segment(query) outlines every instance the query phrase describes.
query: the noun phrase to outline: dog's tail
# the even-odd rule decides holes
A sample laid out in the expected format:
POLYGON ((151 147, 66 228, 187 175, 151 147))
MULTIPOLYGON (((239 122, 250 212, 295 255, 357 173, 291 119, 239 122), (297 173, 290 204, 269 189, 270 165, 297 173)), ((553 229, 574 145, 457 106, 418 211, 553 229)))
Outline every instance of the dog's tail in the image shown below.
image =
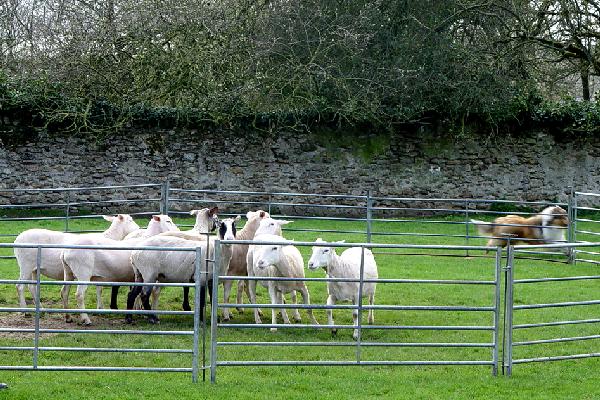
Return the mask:
POLYGON ((475 225, 477 228, 478 232, 482 235, 491 235, 493 230, 494 225, 492 223, 473 219, 470 219, 471 223, 475 225))

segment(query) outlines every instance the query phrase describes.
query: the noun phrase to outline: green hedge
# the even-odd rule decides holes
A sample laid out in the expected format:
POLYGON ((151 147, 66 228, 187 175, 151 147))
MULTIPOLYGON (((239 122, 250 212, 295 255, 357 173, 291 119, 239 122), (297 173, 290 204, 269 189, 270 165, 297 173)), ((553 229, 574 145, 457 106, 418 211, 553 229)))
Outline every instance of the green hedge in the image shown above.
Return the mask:
POLYGON ((596 135, 600 129, 600 104, 569 99, 560 101, 544 101, 534 96, 515 96, 512 102, 494 105, 485 115, 470 113, 466 110, 459 117, 436 110, 424 110, 420 120, 400 121, 384 117, 387 113, 383 109, 381 117, 375 124, 371 121, 337 121, 334 112, 317 114, 299 109, 265 112, 244 116, 213 115, 193 108, 152 107, 145 104, 117 106, 101 98, 73 98, 64 95, 58 86, 42 81, 14 81, 0 74, 0 138, 5 145, 35 138, 40 128, 52 133, 93 136, 99 138, 133 127, 162 128, 185 128, 208 129, 223 127, 230 128, 253 128, 258 131, 297 128, 306 130, 317 127, 332 129, 347 136, 370 130, 383 131, 399 126, 413 126, 422 123, 441 125, 442 129, 455 133, 466 126, 477 126, 474 130, 489 133, 489 127, 498 134, 526 132, 536 129, 546 130, 557 136, 571 137, 596 135))

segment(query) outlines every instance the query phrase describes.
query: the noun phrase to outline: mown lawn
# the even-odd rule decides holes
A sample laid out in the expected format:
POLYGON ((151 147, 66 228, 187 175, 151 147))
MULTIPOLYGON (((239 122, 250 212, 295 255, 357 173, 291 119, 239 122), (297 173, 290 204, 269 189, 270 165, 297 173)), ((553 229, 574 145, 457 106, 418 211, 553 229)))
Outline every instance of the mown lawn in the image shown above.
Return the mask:
MULTIPOLYGON (((53 372, 0 371, 0 382, 10 383, 10 389, 0 392, 0 398, 20 399, 43 398, 87 398, 104 399, 160 397, 165 398, 263 398, 277 396, 289 398, 463 398, 467 397, 484 398, 594 398, 598 396, 595 371, 600 365, 596 358, 570 361, 515 365, 512 377, 492 377, 490 366, 468 366, 220 367, 217 372, 217 385, 191 383, 190 375, 171 373, 53 372)), ((479 251, 464 251, 384 250, 376 252, 380 278, 494 280, 494 258, 479 251), (431 253, 454 255, 433 257, 431 253), (430 253, 414 256, 406 253, 430 253)), ((401 305, 492 306, 494 299, 494 286, 385 283, 377 286, 376 304, 401 305)), ((191 355, 162 354, 71 352, 41 352, 39 365, 190 367, 191 355)), ((308 347, 223 346, 218 348, 218 360, 317 360, 356 360, 356 346, 308 347)), ((191 338, 182 336, 97 335, 89 334, 54 334, 42 336, 40 346, 53 346, 191 349, 191 338)), ((490 331, 379 329, 364 329, 363 341, 375 343, 461 343, 492 343, 490 331)), ((494 316, 489 312, 379 311, 375 312, 375 325, 405 326, 492 325, 494 316)), ((548 303, 598 299, 599 280, 522 284, 515 288, 515 304, 548 303)), ((386 347, 362 347, 361 360, 491 360, 492 353, 490 348, 386 347)), ((352 342, 351 330, 340 330, 335 338, 327 329, 280 329, 276 334, 260 326, 256 329, 218 328, 218 341, 352 342)), ((299 241, 312 241, 319 237, 329 241, 365 242, 365 235, 309 232, 304 229, 333 230, 364 230, 364 224, 332 221, 299 220, 290 225, 285 237, 299 241)), ((561 263, 563 257, 544 255, 545 260, 516 260, 516 278, 596 275, 597 267, 580 263, 575 266, 561 263)), ((597 318, 600 308, 594 305, 515 312, 515 323, 540 322, 597 318)), ((591 353, 600 351, 598 339, 514 348, 515 358, 591 353)), ((427 224, 415 221, 407 223, 378 223, 372 228, 376 233, 394 232, 460 235, 465 233, 464 224, 427 224)), ((516 330, 515 341, 598 334, 597 323, 516 330)), ((372 240, 379 243, 443 244, 465 244, 465 238, 433 236, 387 235, 376 234, 372 240)), ((35 226, 62 229, 62 221, 2 222, 0 234, 10 234, 35 226)), ((193 320, 187 316, 162 316, 158 330, 192 330, 193 320)), ((0 351, 1 365, 31 365, 31 351, 0 351)), ((181 288, 167 288, 161 295, 161 309, 181 310, 181 288)), ((120 316, 91 315, 95 329, 126 329, 120 316)), ((0 346, 32 346, 32 336, 0 334, 0 346)), ((326 294, 325 282, 308 282, 311 302, 324 305, 326 294)), ((0 289, 0 307, 17 306, 16 292, 13 285, 2 285, 0 289)), ((42 290, 42 304, 60 308, 59 287, 45 286, 42 290)), ((0 316, 2 326, 33 327, 33 321, 14 314, 0 316)), ((18 278, 18 269, 13 259, 0 260, 0 278, 18 278)), ((42 315, 42 326, 77 328, 63 322, 62 315, 42 315)), ((104 229, 104 221, 82 220, 70 223, 71 229, 104 229)), ((352 324, 350 310, 338 310, 334 312, 336 324, 352 324)), ((234 311, 234 323, 253 323, 252 313, 247 309, 242 315, 234 311)), ((137 316, 134 329, 153 329, 142 316, 137 316)), ((95 291, 88 290, 87 307, 95 308, 95 291)), ((259 302, 266 303, 268 298, 265 288, 259 288, 259 302)), ((325 311, 314 312, 319 323, 326 323, 325 311)), ((118 304, 124 309, 126 289, 122 289, 118 304)), ((307 272, 307 277, 324 277, 324 272, 307 272)), ((270 310, 264 308, 263 322, 270 322, 270 310)), ((484 239, 470 239, 468 244, 485 244, 484 239)), ((310 247, 301 250, 306 262, 310 254, 310 247)), ((456 222, 458 218, 440 217, 441 221, 456 222)), ((307 321, 306 312, 301 312, 303 323, 307 321)), ((71 307, 76 303, 72 294, 71 307)), ((2 237, 7 243, 12 237, 2 237)))

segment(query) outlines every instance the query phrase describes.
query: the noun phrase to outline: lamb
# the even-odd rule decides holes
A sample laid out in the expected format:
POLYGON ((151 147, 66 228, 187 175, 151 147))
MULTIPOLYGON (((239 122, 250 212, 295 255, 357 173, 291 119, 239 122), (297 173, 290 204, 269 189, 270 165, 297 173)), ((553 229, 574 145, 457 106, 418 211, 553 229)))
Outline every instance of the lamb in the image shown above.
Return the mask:
MULTIPOLYGON (((210 208, 205 208, 198 210, 191 210, 190 215, 196 215, 196 220, 193 229, 185 231, 172 231, 161 233, 161 235, 174 236, 190 240, 207 240, 208 236, 207 234, 215 230, 219 224, 218 214, 217 216, 218 207, 214 207, 210 208)), ((192 310, 189 304, 189 287, 183 287, 183 301, 182 306, 183 310, 188 311, 192 310)))
MULTIPOLYGON (((134 275, 130 263, 131 250, 83 249, 64 249, 60 256, 62 263, 64 280, 118 282, 130 282, 134 280, 134 275)), ((97 245, 121 247, 134 246, 145 239, 141 238, 118 241, 102 236, 81 236, 72 242, 73 245, 97 245)), ((148 224, 147 233, 154 234, 166 231, 172 227, 163 217, 154 215, 148 224)), ((85 309, 85 294, 88 285, 78 285, 76 292, 77 304, 80 309, 85 309)), ((61 296, 64 308, 68 309, 68 299, 71 285, 64 285, 61 291, 61 296)), ((81 323, 85 325, 92 325, 87 313, 81 313, 81 323)), ((111 307, 116 309, 116 296, 111 299, 111 307)), ((66 322, 73 322, 70 314, 66 313, 65 318, 66 322)), ((98 306, 102 309, 101 298, 98 294, 98 306)), ((117 295, 114 290, 113 295, 117 295)))
MULTIPOLYGON (((114 240, 121 240, 131 232, 135 231, 140 228, 130 215, 120 214, 116 216, 102 216, 105 220, 111 222, 110 227, 102 233, 77 234, 60 232, 44 229, 29 229, 18 235, 13 243, 22 244, 26 243, 37 244, 70 244, 81 238, 89 238, 102 237, 114 240)), ((40 271, 41 275, 57 280, 62 279, 64 275, 63 268, 60 258, 62 248, 48 248, 42 250, 41 266, 40 271)), ((20 269, 20 280, 36 280, 37 248, 15 248, 14 253, 20 269)), ((27 308, 23 284, 16 284, 20 307, 27 308)), ((29 285, 29 290, 35 302, 35 285, 29 285)), ((97 287, 100 308, 100 299, 101 287, 97 287)))
MULTIPOLYGON (((253 245, 249 250, 247 259, 249 276, 296 278, 304 278, 304 264, 302 256, 298 249, 291 245, 281 244, 273 245, 253 245)), ((295 291, 300 291, 305 305, 310 304, 308 289, 303 281, 273 281, 265 280, 260 283, 268 288, 271 304, 283 304, 283 294, 295 291)), ((254 237, 254 241, 273 242, 285 242, 282 236, 263 234, 254 237)), ((249 281, 251 302, 256 305, 256 281, 249 281)), ((283 307, 281 313, 284 324, 291 324, 286 311, 283 307)), ((310 308, 307 311, 312 324, 319 325, 310 308)), ((277 310, 272 308, 272 325, 277 324, 277 310)), ((254 309, 255 320, 257 324, 262 323, 257 309, 254 309)), ((295 321, 301 321, 297 308, 294 313, 295 321)), ((270 331, 277 332, 277 327, 272 327, 270 331)))
MULTIPOLYGON (((251 240, 258 234, 272 234, 281 235, 281 225, 289 223, 289 221, 273 220, 266 211, 259 210, 255 212, 251 211, 247 213, 247 217, 248 221, 240 232, 235 236, 239 240, 251 240)), ((232 256, 226 276, 248 276, 247 261, 247 257, 249 245, 235 244, 232 249, 232 256)), ((238 281, 237 304, 242 304, 242 291, 245 287, 248 298, 250 298, 250 294, 248 289, 248 285, 245 285, 243 280, 238 281)), ((229 303, 230 293, 233 281, 229 280, 223 281, 224 290, 223 294, 224 298, 224 303, 229 303)), ((223 308, 223 315, 224 321, 228 321, 232 318, 229 308, 223 308)), ((238 308, 238 311, 242 312, 242 308, 238 308)))
POLYGON ((124 240, 139 238, 144 238, 148 237, 153 236, 159 233, 169 231, 179 231, 179 229, 168 215, 157 215, 152 218, 158 218, 158 222, 161 222, 160 228, 157 224, 150 225, 145 229, 139 228, 125 236, 124 240))
MULTIPOLYGON (((346 250, 338 257, 334 247, 314 246, 308 265, 309 270, 324 269, 328 278, 341 278, 360 279, 361 251, 361 247, 353 247, 346 250)), ((358 304, 359 296, 359 282, 336 282, 327 282, 328 297, 327 306, 335 305, 337 301, 351 301, 353 305, 358 304)), ((371 250, 364 249, 364 259, 363 280, 378 279, 377 265, 371 250)), ((369 305, 373 307, 376 286, 376 282, 363 282, 362 297, 368 297, 369 305)), ((374 309, 368 309, 368 324, 374 324, 374 309)), ((327 309, 328 325, 334 325, 332 309, 327 309)), ((354 325, 358 326, 358 310, 354 309, 352 313, 354 325)), ((358 328, 353 331, 353 339, 358 340, 358 328)), ((316 243, 326 243, 319 237, 316 243)), ((332 334, 336 334, 338 329, 332 329, 332 334)))
MULTIPOLYGON (((204 301, 204 292, 206 287, 213 279, 212 268, 200 277, 195 277, 195 252, 171 251, 134 250, 131 255, 131 260, 136 282, 152 283, 156 282, 185 283, 201 279, 200 307, 202 320, 203 319, 204 301)), ((181 247, 201 247, 204 260, 212 259, 214 254, 214 239, 206 240, 189 240, 178 237, 168 236, 156 236, 139 243, 142 246, 181 247)), ((154 290, 152 306, 150 306, 149 298, 152 287, 135 286, 128 295, 127 308, 132 310, 136 297, 141 294, 142 304, 146 310, 158 309, 158 296, 159 290, 154 290)), ((239 221, 240 217, 230 218, 220 221, 219 232, 219 238, 223 240, 234 240, 236 231, 235 225, 239 221)), ((232 245, 222 244, 220 262, 218 269, 220 275, 225 275, 232 255, 232 245)), ((149 322, 158 324, 158 317, 152 313, 149 317, 149 322)), ((127 323, 132 323, 132 315, 128 314, 125 319, 127 323)))

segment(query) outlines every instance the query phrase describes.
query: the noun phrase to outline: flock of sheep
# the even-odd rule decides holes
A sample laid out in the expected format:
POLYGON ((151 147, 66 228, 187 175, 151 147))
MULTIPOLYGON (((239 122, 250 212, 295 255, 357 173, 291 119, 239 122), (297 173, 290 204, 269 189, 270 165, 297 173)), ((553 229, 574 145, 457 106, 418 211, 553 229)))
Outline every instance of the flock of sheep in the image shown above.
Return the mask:
MULTIPOLYGON (((201 247, 203 258, 214 259, 215 237, 207 234, 217 228, 220 240, 250 240, 271 244, 267 245, 222 244, 220 262, 218 269, 220 275, 290 278, 304 278, 304 261, 298 249, 283 238, 281 227, 290 221, 274 220, 263 210, 247 212, 245 226, 239 232, 236 227, 240 217, 218 220, 216 207, 190 211, 197 218, 193 229, 181 232, 168 215, 156 215, 151 218, 146 229, 141 229, 129 215, 121 214, 114 217, 103 217, 112 224, 104 233, 73 234, 41 229, 32 229, 22 232, 14 243, 92 246, 194 248, 201 247)), ((133 282, 154 283, 158 282, 187 283, 200 279, 203 286, 212 280, 212 269, 195 278, 195 253, 188 251, 172 251, 139 249, 123 250, 71 248, 43 248, 40 269, 41 275, 57 280, 74 281, 133 282)), ((322 267, 329 278, 359 279, 362 248, 356 247, 347 249, 340 255, 319 238, 307 266, 311 271, 322 267)), ((309 292, 303 280, 271 280, 265 279, 258 281, 268 289, 271 304, 285 304, 284 295, 290 293, 292 302, 296 304, 296 293, 300 292, 304 304, 310 304, 309 292)), ((333 305, 341 300, 359 304, 359 282, 327 281, 327 305, 333 305)), ((138 297, 146 310, 158 310, 160 286, 133 286, 128 293, 127 309, 133 309, 138 297)), ((36 280, 37 248, 14 248, 20 271, 20 280, 36 280)), ((256 280, 249 280, 247 284, 239 280, 237 288, 237 303, 242 304, 241 294, 245 290, 251 304, 256 304, 256 280)), ((364 249, 364 280, 372 280, 378 277, 376 262, 371 251, 364 249)), ((373 306, 376 283, 363 282, 362 295, 373 306)), ((76 296, 78 309, 85 310, 85 295, 88 285, 77 285, 76 296)), ((64 308, 68 310, 70 285, 63 285, 61 293, 64 308)), ((233 281, 224 279, 224 303, 228 304, 233 281)), ((24 285, 17 284, 20 307, 25 308, 24 285)), ((188 287, 184 287, 183 310, 189 310, 188 287)), ((117 308, 116 301, 118 287, 112 287, 111 308, 117 308)), ((103 286, 97 286, 97 308, 103 308, 101 293, 103 286)), ((253 308, 256 324, 262 323, 260 309, 253 308)), ((82 311, 81 324, 91 325, 90 317, 82 311)), ((280 311, 284 324, 291 323, 284 307, 280 311)), ((223 308, 223 319, 228 322, 231 318, 230 309, 223 308)), ((333 325, 332 308, 327 310, 328 325, 333 325)), ((272 323, 277 324, 277 309, 272 309, 272 323)), ((294 309, 292 315, 296 321, 301 321, 298 310, 294 309)), ((353 310, 354 325, 358 325, 358 310, 353 310)), ((308 314, 312 324, 318 324, 309 308, 308 314)), ((373 310, 369 308, 368 321, 374 323, 373 310)), ((159 317, 150 313, 149 322, 157 322, 159 317)), ((29 285, 29 289, 35 301, 35 285, 29 285)), ((126 322, 132 322, 132 314, 126 314, 126 322)), ((72 322, 71 316, 67 312, 65 321, 72 322)), ((355 328, 353 338, 357 338, 358 332, 355 328)))

